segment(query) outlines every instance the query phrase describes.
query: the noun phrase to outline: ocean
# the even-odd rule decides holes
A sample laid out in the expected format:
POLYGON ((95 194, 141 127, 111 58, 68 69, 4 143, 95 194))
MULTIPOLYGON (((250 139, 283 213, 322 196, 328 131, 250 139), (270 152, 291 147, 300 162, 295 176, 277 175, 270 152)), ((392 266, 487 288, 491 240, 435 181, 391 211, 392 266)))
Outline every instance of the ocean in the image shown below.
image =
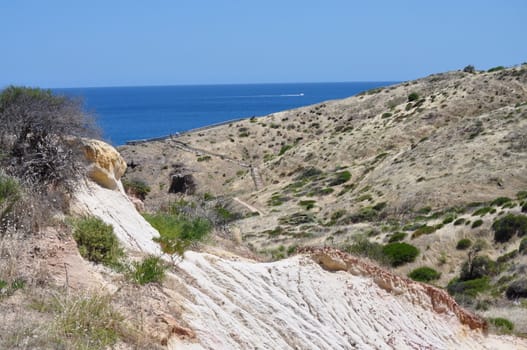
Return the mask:
POLYGON ((86 109, 97 117, 97 122, 102 129, 104 138, 115 146, 124 145, 127 141, 164 136, 230 120, 255 116, 262 116, 280 111, 351 96, 363 91, 393 84, 393 82, 348 82, 344 83, 296 83, 177 86, 117 87, 52 89, 55 93, 83 99, 86 109))

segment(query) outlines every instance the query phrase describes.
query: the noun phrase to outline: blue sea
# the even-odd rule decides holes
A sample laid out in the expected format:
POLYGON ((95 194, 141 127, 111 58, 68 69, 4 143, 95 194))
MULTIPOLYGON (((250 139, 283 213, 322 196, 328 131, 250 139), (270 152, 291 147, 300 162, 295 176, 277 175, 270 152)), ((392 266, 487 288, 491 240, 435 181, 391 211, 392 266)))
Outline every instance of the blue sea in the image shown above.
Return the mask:
POLYGON ((105 139, 116 146, 123 145, 126 141, 158 137, 239 118, 267 115, 276 112, 313 104, 329 100, 348 97, 369 89, 393 84, 393 82, 348 82, 344 83, 301 83, 225 85, 165 86, 81 88, 52 89, 56 93, 72 97, 80 97, 84 102, 86 109, 96 115, 99 124, 103 131, 105 139))

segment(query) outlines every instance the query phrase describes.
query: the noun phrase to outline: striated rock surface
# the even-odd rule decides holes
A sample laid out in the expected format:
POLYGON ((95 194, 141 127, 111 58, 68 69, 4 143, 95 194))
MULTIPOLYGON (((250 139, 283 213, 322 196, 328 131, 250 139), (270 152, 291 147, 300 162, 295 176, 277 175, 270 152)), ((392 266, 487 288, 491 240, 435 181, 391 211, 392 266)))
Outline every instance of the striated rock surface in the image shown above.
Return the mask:
POLYGON ((90 178, 102 187, 114 190, 118 188, 118 184, 127 167, 126 163, 119 153, 110 145, 104 142, 97 140, 83 140, 83 149, 85 156, 89 163, 88 174, 90 178))
MULTIPOLYGON (((444 291, 398 277, 379 268, 343 255, 338 258, 344 262, 358 267, 359 275, 343 271, 331 272, 324 269, 316 262, 325 252, 317 250, 272 263, 258 263, 240 260, 229 260, 202 253, 188 252, 185 259, 178 266, 177 277, 187 284, 188 294, 184 306, 187 311, 181 316, 194 331, 202 349, 495 349, 527 349, 527 341, 517 338, 485 334, 485 321, 464 311, 444 291)), ((188 348, 178 341, 172 349, 197 349, 196 343, 189 344, 188 348)))

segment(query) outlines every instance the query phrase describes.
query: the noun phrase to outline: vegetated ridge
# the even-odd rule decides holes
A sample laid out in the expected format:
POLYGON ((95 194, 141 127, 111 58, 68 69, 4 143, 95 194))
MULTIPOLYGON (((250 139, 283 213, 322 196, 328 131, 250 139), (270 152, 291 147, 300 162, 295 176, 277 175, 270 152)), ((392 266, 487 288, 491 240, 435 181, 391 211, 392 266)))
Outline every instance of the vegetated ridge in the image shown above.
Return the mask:
POLYGON ((518 333, 527 333, 527 322, 521 298, 506 296, 527 294, 507 292, 522 289, 527 261, 521 244, 523 233, 512 230, 508 240, 497 239, 496 222, 508 215, 521 218, 526 210, 527 170, 527 68, 526 64, 509 68, 498 67, 485 72, 471 69, 431 75, 425 78, 373 90, 352 97, 236 122, 171 139, 123 147, 119 149, 129 164, 135 164, 124 177, 145 182, 151 189, 144 201, 148 212, 185 193, 188 198, 222 198, 233 213, 240 215, 226 226, 231 235, 250 247, 256 254, 274 260, 286 257, 302 246, 329 246, 368 257, 403 274, 408 274, 445 288, 460 302, 490 319, 505 316, 513 319, 518 333), (169 188, 180 175, 192 179, 192 187, 169 188), (193 153, 174 146, 183 144, 192 147, 193 153), (259 174, 259 185, 255 184, 253 169, 259 174), (257 215, 239 201, 259 210, 257 215))

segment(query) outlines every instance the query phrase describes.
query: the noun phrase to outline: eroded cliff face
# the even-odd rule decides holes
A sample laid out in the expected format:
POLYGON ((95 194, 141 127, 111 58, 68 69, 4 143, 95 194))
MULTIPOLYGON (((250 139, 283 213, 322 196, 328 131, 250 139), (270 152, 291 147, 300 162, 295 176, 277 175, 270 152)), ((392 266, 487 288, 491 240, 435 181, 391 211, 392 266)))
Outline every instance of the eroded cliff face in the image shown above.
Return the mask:
POLYGON ((124 246, 132 250, 148 254, 161 255, 161 251, 158 244, 152 240, 160 235, 137 211, 134 205, 125 193, 120 179, 126 169, 126 162, 112 146, 97 140, 84 140, 83 149, 88 164, 87 171, 89 179, 79 182, 72 211, 82 215, 93 215, 112 225, 115 233, 124 246))
MULTIPOLYGON (((183 261, 173 267, 159 293, 163 303, 176 305, 184 312, 166 315, 176 326, 170 328, 172 336, 165 343, 169 349, 498 349, 527 349, 527 341, 511 337, 486 335, 486 322, 464 310, 444 291, 397 276, 374 265, 335 250, 327 249, 305 249, 296 256, 272 263, 260 263, 230 255, 230 258, 205 253, 187 252, 183 261), (187 325, 188 329, 177 326, 178 322, 187 325)), ((76 195, 77 210, 85 214, 95 215, 113 226, 118 237, 129 250, 160 255, 159 247, 152 239, 159 234, 138 213, 122 189, 116 171, 122 162, 117 157, 118 153, 106 152, 100 162, 96 151, 92 162, 105 171, 97 172, 108 177, 101 180, 102 187, 89 180, 82 183, 76 195), (117 185, 112 189, 107 187, 111 174, 117 185)))

